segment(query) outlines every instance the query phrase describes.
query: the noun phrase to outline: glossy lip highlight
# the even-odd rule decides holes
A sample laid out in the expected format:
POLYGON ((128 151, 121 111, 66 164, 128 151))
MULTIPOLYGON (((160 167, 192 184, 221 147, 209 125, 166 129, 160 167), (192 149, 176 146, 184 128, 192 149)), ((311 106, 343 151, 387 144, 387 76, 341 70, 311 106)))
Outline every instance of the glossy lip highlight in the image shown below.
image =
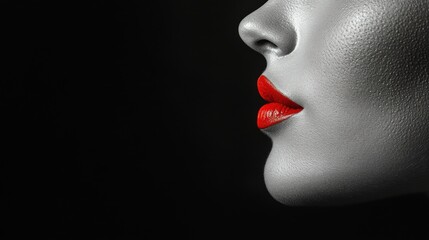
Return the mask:
POLYGON ((262 75, 258 78, 257 85, 258 91, 261 97, 269 103, 262 106, 259 110, 257 118, 257 125, 259 129, 264 129, 283 121, 296 114, 303 110, 303 107, 302 107, 288 98, 278 91, 268 79, 268 78, 262 75))

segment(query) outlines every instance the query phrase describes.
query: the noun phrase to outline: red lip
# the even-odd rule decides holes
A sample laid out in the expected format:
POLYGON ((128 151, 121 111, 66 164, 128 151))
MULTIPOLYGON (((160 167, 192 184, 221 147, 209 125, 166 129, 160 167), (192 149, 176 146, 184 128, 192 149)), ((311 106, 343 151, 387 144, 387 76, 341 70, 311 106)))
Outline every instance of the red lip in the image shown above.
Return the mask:
POLYGON ((258 79, 257 83, 257 87, 260 95, 268 103, 262 106, 259 110, 257 118, 257 125, 259 129, 263 129, 269 127, 287 119, 293 115, 298 113, 304 108, 299 105, 280 93, 264 75, 261 75, 258 79))

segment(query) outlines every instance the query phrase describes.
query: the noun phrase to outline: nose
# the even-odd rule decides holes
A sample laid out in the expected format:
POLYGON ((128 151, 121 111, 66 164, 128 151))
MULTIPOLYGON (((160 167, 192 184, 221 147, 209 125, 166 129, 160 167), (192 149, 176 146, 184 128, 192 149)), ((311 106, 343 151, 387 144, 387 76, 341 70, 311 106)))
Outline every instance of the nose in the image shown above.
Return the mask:
POLYGON ((279 57, 287 55, 294 51, 297 41, 297 35, 295 29, 285 12, 282 12, 282 8, 278 8, 266 4, 261 7, 244 18, 239 25, 239 34, 242 40, 251 48, 265 56, 273 54, 279 57))

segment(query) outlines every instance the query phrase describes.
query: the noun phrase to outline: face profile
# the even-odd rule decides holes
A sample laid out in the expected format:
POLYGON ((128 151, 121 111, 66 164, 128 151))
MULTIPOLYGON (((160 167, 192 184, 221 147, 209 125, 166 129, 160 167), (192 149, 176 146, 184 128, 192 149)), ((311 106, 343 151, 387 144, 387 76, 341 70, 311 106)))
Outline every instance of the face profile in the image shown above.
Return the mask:
POLYGON ((424 193, 429 191, 429 0, 270 0, 243 19, 239 26, 239 34, 247 45, 264 56, 268 65, 257 81, 258 92, 267 103, 260 108, 257 118, 257 126, 272 139, 272 148, 265 165, 264 176, 267 189, 276 200, 287 205, 324 205, 357 203, 412 193, 424 193))

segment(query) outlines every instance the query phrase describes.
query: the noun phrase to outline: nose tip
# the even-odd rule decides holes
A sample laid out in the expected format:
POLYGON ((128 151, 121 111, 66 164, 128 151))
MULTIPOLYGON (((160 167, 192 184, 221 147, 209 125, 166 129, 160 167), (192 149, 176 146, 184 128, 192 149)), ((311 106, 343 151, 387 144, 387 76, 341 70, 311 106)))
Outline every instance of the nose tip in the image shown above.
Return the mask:
POLYGON ((274 54, 279 57, 287 55, 294 51, 297 41, 297 35, 290 21, 285 21, 284 17, 276 17, 278 14, 269 9, 264 8, 264 6, 245 17, 240 23, 238 31, 241 38, 249 47, 264 55, 274 54))

